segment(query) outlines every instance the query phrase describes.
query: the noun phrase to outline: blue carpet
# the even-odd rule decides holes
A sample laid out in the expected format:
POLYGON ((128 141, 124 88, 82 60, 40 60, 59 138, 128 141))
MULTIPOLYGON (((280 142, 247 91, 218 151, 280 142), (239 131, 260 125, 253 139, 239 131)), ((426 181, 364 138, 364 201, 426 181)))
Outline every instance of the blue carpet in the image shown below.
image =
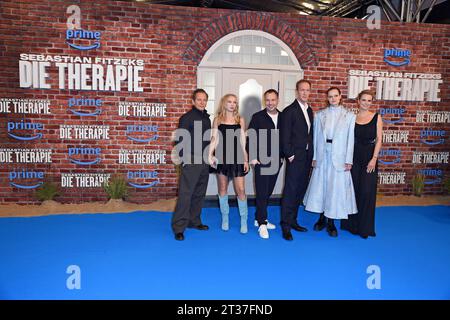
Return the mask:
MULTIPOLYGON (((260 239, 255 227, 249 225, 249 235, 240 235, 237 208, 231 208, 229 232, 220 231, 220 219, 217 207, 203 209, 203 222, 211 227, 210 231, 186 230, 184 242, 174 241, 170 226, 171 213, 153 212, 136 212, 128 214, 100 214, 66 215, 26 218, 0 218, 0 299, 450 299, 450 211, 448 206, 424 207, 382 207, 377 209, 376 237, 365 240, 339 229, 339 238, 330 238, 325 231, 319 232, 311 231, 317 215, 300 211, 300 220, 310 231, 306 233, 293 232, 294 242, 282 240, 280 227, 270 232, 270 240, 260 239), (81 271, 81 289, 69 290, 66 286, 67 275, 66 270, 69 265, 78 265, 81 271), (367 289, 367 279, 372 275, 366 271, 371 264, 380 267, 380 289, 367 289)), ((270 221, 279 221, 279 207, 270 207, 270 221)), ((253 223, 254 208, 249 208, 251 219, 253 223)))

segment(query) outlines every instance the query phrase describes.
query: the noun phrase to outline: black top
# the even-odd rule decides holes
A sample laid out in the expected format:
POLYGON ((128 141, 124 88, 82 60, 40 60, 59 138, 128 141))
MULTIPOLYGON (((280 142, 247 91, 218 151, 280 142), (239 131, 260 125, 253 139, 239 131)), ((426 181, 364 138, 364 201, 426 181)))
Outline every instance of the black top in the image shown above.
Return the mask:
POLYGON ((244 164, 244 159, 240 140, 241 134, 241 128, 240 124, 221 124, 217 127, 220 132, 220 136, 216 150, 215 155, 218 158, 219 164, 244 164))
POLYGON ((360 162, 366 164, 372 159, 377 136, 377 127, 378 113, 376 113, 370 122, 362 125, 357 123, 355 125, 355 132, 354 130, 355 138, 355 143, 354 162, 360 162))
POLYGON ((359 143, 363 143, 370 144, 377 136, 377 125, 378 113, 375 113, 375 114, 370 122, 366 124, 361 124, 355 123, 355 138, 357 139, 359 143))
POLYGON ((215 155, 218 160, 217 169, 211 168, 211 172, 222 174, 230 178, 245 176, 248 173, 244 171, 244 156, 241 144, 241 128, 240 124, 220 124, 218 127, 220 134, 217 147, 215 151, 215 155))
POLYGON ((281 114, 277 109, 278 116, 278 120, 276 129, 274 123, 271 117, 268 113, 266 109, 254 113, 249 124, 247 135, 248 133, 247 151, 249 154, 249 161, 256 159, 264 165, 270 165, 271 160, 265 159, 263 157, 273 158, 272 151, 272 139, 278 142, 278 161, 281 162, 281 147, 279 144, 280 138, 279 131, 271 131, 280 128, 280 120, 281 114), (253 132, 249 129, 255 130, 253 132))
POLYGON ((284 157, 288 158, 294 155, 297 157, 305 157, 305 151, 308 145, 308 150, 313 150, 313 113, 310 107, 307 110, 311 126, 308 134, 308 126, 299 102, 296 99, 292 104, 287 107, 281 112, 281 116, 279 120, 281 122, 279 126, 280 128, 281 146, 284 157))
POLYGON ((210 116, 205 109, 202 111, 194 107, 192 109, 180 117, 178 129, 184 129, 188 131, 190 135, 189 140, 185 141, 184 133, 177 129, 176 136, 176 149, 183 163, 207 164, 203 158, 203 150, 209 147, 210 141, 210 136, 205 137, 205 142, 203 139, 205 132, 211 129, 211 125, 210 116), (191 157, 186 159, 184 158, 184 151, 189 149, 191 157), (198 126, 198 132, 195 136, 194 129, 198 126), (186 143, 190 140, 190 144, 186 143))

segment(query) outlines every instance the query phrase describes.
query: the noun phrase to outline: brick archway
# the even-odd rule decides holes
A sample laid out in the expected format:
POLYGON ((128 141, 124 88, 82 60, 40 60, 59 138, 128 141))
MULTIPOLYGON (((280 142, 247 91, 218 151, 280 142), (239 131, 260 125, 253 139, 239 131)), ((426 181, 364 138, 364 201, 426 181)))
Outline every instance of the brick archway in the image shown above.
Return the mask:
POLYGON ((317 61, 313 52, 299 32, 287 23, 280 19, 268 13, 242 12, 238 12, 220 18, 213 21, 209 26, 198 33, 186 49, 183 55, 183 60, 188 61, 193 61, 198 65, 206 52, 214 43, 224 36, 235 31, 246 30, 257 30, 266 32, 278 38, 287 44, 291 49, 302 67, 309 66, 313 66, 317 65, 317 61))

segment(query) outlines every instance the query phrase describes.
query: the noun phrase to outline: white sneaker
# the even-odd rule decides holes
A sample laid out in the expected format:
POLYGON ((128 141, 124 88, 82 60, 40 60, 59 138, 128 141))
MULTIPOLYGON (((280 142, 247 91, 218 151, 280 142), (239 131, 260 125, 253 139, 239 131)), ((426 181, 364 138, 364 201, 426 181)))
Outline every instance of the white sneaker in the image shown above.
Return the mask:
POLYGON ((267 226, 263 224, 263 225, 260 226, 258 230, 260 237, 264 239, 268 239, 269 238, 269 234, 267 228, 267 226))
POLYGON ((267 224, 267 229, 272 229, 270 230, 276 229, 276 226, 275 225, 271 223, 266 220, 267 224))
MULTIPOLYGON (((271 230, 276 229, 276 226, 273 224, 267 221, 269 220, 266 220, 266 221, 267 223, 266 227, 267 225, 267 229, 271 230)), ((255 220, 254 223, 255 227, 258 227, 259 225, 257 220, 255 220)))

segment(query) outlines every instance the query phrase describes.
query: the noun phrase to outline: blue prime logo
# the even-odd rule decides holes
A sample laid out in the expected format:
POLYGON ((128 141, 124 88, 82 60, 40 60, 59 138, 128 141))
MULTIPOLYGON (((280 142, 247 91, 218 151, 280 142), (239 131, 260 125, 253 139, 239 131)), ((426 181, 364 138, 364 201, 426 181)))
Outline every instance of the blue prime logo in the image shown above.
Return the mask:
POLYGON ((86 98, 82 97, 84 98, 70 98, 68 101, 69 111, 76 115, 81 116, 96 116, 100 114, 101 112, 102 100, 100 99, 86 98), (75 107, 87 107, 95 107, 95 110, 91 112, 87 112, 83 111, 75 110, 75 107))
POLYGON ((382 116, 383 122, 390 124, 393 124, 398 123, 404 121, 403 115, 407 111, 403 108, 380 108, 379 111, 382 116), (390 120, 386 119, 385 120, 385 116, 389 116, 393 118, 395 118, 390 120))
POLYGON ((159 136, 158 137, 157 131, 158 133, 158 126, 156 125, 127 125, 126 131, 126 135, 128 139, 134 141, 142 143, 146 143, 155 140, 157 140, 159 136), (134 133, 145 134, 151 134, 151 136, 147 138, 141 138, 130 135, 134 133))
POLYGON ((69 160, 73 163, 77 164, 78 165, 93 165, 99 163, 101 160, 100 156, 101 154, 101 148, 80 148, 72 147, 68 149, 69 160), (91 155, 96 156, 94 160, 88 160, 74 159, 74 156, 80 156, 84 157, 89 156, 93 156, 91 155))
POLYGON ((418 170, 418 173, 422 174, 426 177, 428 177, 428 179, 425 179, 424 183, 429 185, 441 183, 443 174, 442 170, 438 169, 420 169, 422 170, 418 170), (429 178, 432 177, 431 179, 429 178))
POLYGON ((23 131, 24 130, 29 130, 38 131, 43 130, 43 124, 39 123, 24 122, 22 119, 20 122, 16 122, 10 121, 7 123, 7 127, 8 135, 13 138, 17 140, 28 141, 42 138, 42 133, 37 133, 36 135, 28 136, 17 135, 14 131, 19 130, 23 131))
POLYGON ((22 170, 14 171, 9 172, 9 177, 10 185, 17 188, 22 189, 32 189, 37 188, 43 184, 42 180, 38 182, 37 183, 34 181, 32 185, 26 184, 21 184, 14 181, 21 180, 37 180, 37 179, 41 180, 44 178, 44 172, 38 171, 30 171, 23 169, 22 170))
POLYGON ((89 31, 80 29, 78 30, 73 29, 70 29, 66 30, 66 43, 71 47, 75 49, 82 50, 89 50, 96 49, 100 47, 100 44, 101 32, 97 31, 89 31), (87 46, 86 46, 77 45, 68 41, 72 40, 80 40, 78 39, 85 40, 97 40, 94 44, 87 46))
POLYGON ((399 66, 408 65, 410 62, 410 54, 411 54, 409 50, 405 50, 399 49, 393 48, 395 49, 385 49, 384 52, 384 61, 390 65, 395 66, 399 66), (403 59, 400 61, 393 61, 387 58, 392 58, 390 57, 401 58, 403 59))
POLYGON ((420 135, 420 141, 425 144, 430 145, 437 145, 442 144, 445 142, 445 138, 444 138, 446 134, 445 130, 440 130, 424 129, 426 130, 421 130, 420 135))
POLYGON ((400 162, 401 158, 401 150, 399 149, 381 149, 379 155, 379 160, 382 164, 387 165, 392 165, 397 163, 400 162))
MULTIPOLYGON (((128 171, 127 174, 127 178, 128 180, 137 179, 157 179, 158 177, 158 172, 154 171, 128 171)), ((152 187, 158 184, 160 180, 156 180, 152 182, 145 184, 139 184, 134 182, 128 181, 128 184, 133 187, 141 189, 144 189, 152 187)))

